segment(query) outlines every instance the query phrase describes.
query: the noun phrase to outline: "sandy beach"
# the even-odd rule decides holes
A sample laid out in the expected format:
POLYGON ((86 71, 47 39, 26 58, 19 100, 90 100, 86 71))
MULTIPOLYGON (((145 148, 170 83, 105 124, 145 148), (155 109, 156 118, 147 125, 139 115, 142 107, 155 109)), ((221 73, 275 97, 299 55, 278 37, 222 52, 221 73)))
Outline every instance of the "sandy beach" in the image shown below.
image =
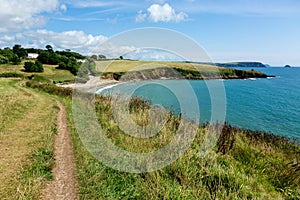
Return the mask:
POLYGON ((66 88, 79 89, 88 89, 110 85, 119 83, 119 81, 107 79, 102 79, 99 77, 93 76, 89 76, 89 81, 88 81, 85 83, 78 83, 62 84, 57 84, 57 86, 66 88))

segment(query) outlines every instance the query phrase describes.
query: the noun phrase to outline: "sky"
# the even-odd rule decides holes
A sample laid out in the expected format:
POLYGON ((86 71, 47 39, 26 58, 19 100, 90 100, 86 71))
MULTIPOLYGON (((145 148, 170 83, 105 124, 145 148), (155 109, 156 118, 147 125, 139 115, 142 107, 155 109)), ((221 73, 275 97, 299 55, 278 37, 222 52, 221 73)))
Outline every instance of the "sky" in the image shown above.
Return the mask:
MULTIPOLYGON (((56 49, 70 49, 85 54, 89 54, 106 41, 115 36, 131 30, 149 27, 167 29, 183 35, 196 42, 207 54, 213 62, 248 61, 257 61, 276 66, 288 65, 300 66, 300 0, 168 0, 118 0, 112 1, 102 0, 0 0, 0 48, 11 47, 15 44, 20 44, 24 47, 44 48, 48 43, 56 49)), ((136 49, 135 45, 130 46, 114 46, 115 55, 136 49)), ((101 53, 105 54, 103 48, 101 53)))

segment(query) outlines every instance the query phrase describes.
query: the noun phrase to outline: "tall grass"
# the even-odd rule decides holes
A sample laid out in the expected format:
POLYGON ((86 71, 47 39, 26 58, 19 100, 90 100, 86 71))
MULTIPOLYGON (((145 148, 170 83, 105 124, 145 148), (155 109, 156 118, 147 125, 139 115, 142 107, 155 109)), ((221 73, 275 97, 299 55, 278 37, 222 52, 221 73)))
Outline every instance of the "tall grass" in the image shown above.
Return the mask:
MULTIPOLYGON (((300 172, 299 168, 300 152, 299 145, 286 138, 279 137, 266 133, 240 129, 226 124, 223 128, 215 148, 204 157, 202 155, 203 139, 210 126, 204 124, 198 127, 197 134, 190 148, 179 159, 162 169, 154 172, 135 174, 121 172, 106 166, 91 155, 83 145, 75 127, 72 114, 72 103, 69 97, 71 93, 68 89, 60 88, 45 82, 41 83, 31 81, 28 86, 56 95, 65 105, 67 109, 69 127, 71 132, 76 163, 79 186, 79 194, 81 199, 300 199, 299 183, 300 172)), ((111 98, 103 97, 96 97, 95 104, 98 121, 112 143, 126 150, 140 153, 154 151, 169 143, 178 128, 178 124, 182 119, 171 112, 167 113, 167 120, 162 130, 155 136, 147 140, 132 137, 124 133, 119 127, 112 114, 111 98)), ((141 126, 149 124, 149 109, 152 103, 136 98, 130 101, 130 114, 133 121, 141 126)), ((42 151, 43 157, 48 155, 47 151, 42 151)))
MULTIPOLYGON (((79 182, 79 191, 81 199, 299 199, 300 195, 299 186, 299 161, 300 157, 299 146, 286 139, 265 133, 257 132, 235 128, 226 124, 223 128, 216 147, 203 158, 201 151, 204 135, 208 129, 208 125, 199 126, 197 135, 191 146, 182 157, 163 169, 153 172, 138 174, 134 174, 117 171, 106 166, 97 160, 85 149, 75 128, 71 112, 71 104, 70 100, 65 100, 68 110, 69 127, 71 128, 79 182)), ((122 148, 134 152, 149 152, 160 148, 169 142, 178 127, 179 117, 169 113, 167 122, 164 129, 157 136, 146 141, 129 136, 119 129, 112 115, 110 97, 97 97, 95 105, 99 122, 112 142, 122 148)), ((133 99, 130 103, 130 110, 133 120, 142 125, 147 123, 149 103, 139 99, 133 99)))

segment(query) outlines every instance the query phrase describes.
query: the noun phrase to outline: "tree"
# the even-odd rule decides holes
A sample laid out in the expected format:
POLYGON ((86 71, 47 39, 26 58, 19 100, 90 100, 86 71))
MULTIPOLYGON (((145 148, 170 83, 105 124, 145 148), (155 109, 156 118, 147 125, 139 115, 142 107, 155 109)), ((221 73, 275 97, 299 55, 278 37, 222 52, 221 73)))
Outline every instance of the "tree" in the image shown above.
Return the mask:
POLYGON ((43 64, 41 62, 37 61, 35 63, 37 73, 38 72, 43 72, 44 71, 43 64))
POLYGON ((21 59, 15 54, 13 54, 11 60, 11 62, 15 65, 17 65, 21 63, 21 59))
POLYGON ((13 53, 17 55, 20 59, 23 59, 27 57, 28 55, 27 51, 25 50, 27 49, 22 48, 21 45, 17 44, 15 44, 13 48, 13 53))
POLYGON ((118 57, 122 60, 123 60, 123 56, 118 57))
POLYGON ((98 59, 97 55, 93 55, 90 57, 94 60, 97 60, 98 59))
POLYGON ((47 52, 41 52, 37 58, 37 60, 43 63, 44 64, 48 64, 49 62, 49 53, 47 52))
POLYGON ((46 48, 48 52, 53 53, 54 51, 53 52, 53 47, 50 45, 46 45, 46 47, 44 48, 46 48))
POLYGON ((58 69, 66 69, 67 67, 68 66, 64 63, 66 62, 60 62, 57 68, 58 69))
POLYGON ((0 64, 5 64, 9 63, 9 59, 6 57, 0 54, 0 64))
POLYGON ((44 71, 43 66, 43 64, 41 62, 37 61, 35 63, 33 62, 26 62, 24 63, 24 67, 26 72, 42 72, 44 71))
POLYGON ((97 58, 102 59, 106 59, 106 56, 101 54, 97 56, 99 57, 97 58))
POLYGON ((3 49, 5 50, 0 50, 0 54, 6 58, 7 58, 9 62, 12 62, 14 56, 17 56, 11 51, 13 50, 7 49, 3 49))

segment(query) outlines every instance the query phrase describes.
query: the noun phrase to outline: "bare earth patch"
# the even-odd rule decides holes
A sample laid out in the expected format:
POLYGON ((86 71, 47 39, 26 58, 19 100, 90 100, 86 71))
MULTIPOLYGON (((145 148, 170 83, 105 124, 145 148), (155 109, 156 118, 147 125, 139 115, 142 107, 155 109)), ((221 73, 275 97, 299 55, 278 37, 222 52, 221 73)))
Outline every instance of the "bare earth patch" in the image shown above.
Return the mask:
POLYGON ((57 121, 58 134, 55 140, 55 158, 56 162, 54 167, 53 172, 55 179, 47 185, 45 190, 43 194, 43 199, 49 200, 60 199, 60 200, 65 199, 69 200, 78 199, 77 180, 75 173, 75 167, 71 139, 67 125, 66 112, 65 108, 61 103, 57 101, 58 107, 59 105, 60 110, 58 114, 57 121))

